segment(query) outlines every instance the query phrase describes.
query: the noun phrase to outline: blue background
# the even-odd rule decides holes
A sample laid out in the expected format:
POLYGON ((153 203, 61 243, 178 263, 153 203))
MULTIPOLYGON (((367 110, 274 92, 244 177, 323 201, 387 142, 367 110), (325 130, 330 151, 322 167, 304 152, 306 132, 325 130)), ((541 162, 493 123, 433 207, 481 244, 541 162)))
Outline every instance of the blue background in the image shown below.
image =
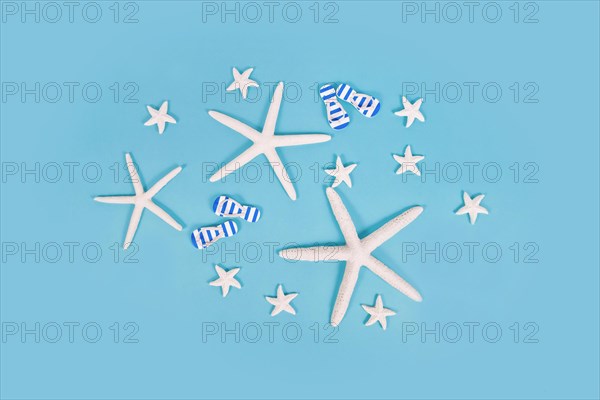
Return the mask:
POLYGON ((58 101, 8 96, 3 87, 1 156, 4 168, 78 162, 72 183, 64 166, 59 182, 18 175, 3 176, 1 203, 3 255, 1 290, 3 330, 15 324, 80 323, 70 344, 66 328, 57 343, 12 334, 2 342, 1 396, 9 398, 599 398, 598 119, 598 2, 521 2, 518 23, 514 22, 513 2, 498 3, 503 13, 497 24, 486 21, 477 7, 471 24, 466 13, 454 24, 451 8, 435 23, 434 16, 404 15, 402 2, 337 1, 336 23, 323 23, 335 7, 322 3, 316 24, 313 2, 299 3, 303 14, 296 24, 283 19, 282 2, 269 23, 266 7, 256 23, 235 16, 203 15, 203 2, 136 1, 138 23, 123 23, 123 17, 136 9, 121 2, 118 23, 113 22, 112 2, 100 3, 103 13, 99 23, 87 23, 77 8, 73 24, 64 15, 56 24, 4 14, 1 33, 2 83, 79 82, 71 103, 65 90, 58 101), (323 337, 343 270, 337 263, 291 263, 272 255, 269 242, 278 250, 289 244, 338 243, 343 240, 326 201, 324 167, 338 155, 359 165, 352 175, 354 186, 337 188, 362 235, 369 232, 402 210, 416 204, 426 207, 422 216, 374 253, 420 290, 425 301, 416 304, 364 269, 345 319, 329 344, 323 337), (299 199, 292 203, 277 182, 271 182, 263 160, 220 183, 208 183, 208 168, 235 156, 249 144, 244 138, 211 119, 206 112, 214 108, 261 128, 274 83, 281 80, 303 92, 288 91, 277 126, 280 133, 322 132, 334 134, 329 143, 281 150, 282 159, 303 172, 295 184, 299 199), (136 236, 138 262, 124 262, 125 252, 114 253, 114 243, 123 243, 131 207, 94 203, 93 196, 134 193, 124 174, 124 154, 131 151, 147 188, 177 164, 185 168, 157 197, 185 226, 179 233, 146 210, 136 236), (263 220, 253 226, 240 220, 240 232, 206 256, 192 247, 188 238, 193 228, 221 221, 210 210, 213 198, 224 192, 263 209, 263 220), (352 125, 335 134, 328 126, 314 88, 326 82, 346 82, 382 100, 382 112, 371 121, 348 106, 352 125), (470 162, 481 163, 471 181, 464 166, 459 180, 397 176, 393 156, 410 144, 415 154, 424 155, 426 169, 470 162), (427 120, 408 129, 396 115, 407 82, 425 82, 429 90, 440 82, 439 99, 428 93, 422 108, 427 120), (262 90, 249 89, 250 102, 231 94, 221 98, 234 66, 241 70, 250 67, 262 90), (30 248, 59 242, 65 253, 54 263, 6 253, 7 243, 23 243, 30 248), (241 267, 242 290, 235 289, 223 300, 218 289, 210 286, 216 262, 227 268, 241 267), (278 284, 300 295, 292 302, 298 314, 272 317, 263 296, 273 296, 278 284), (388 330, 363 326, 367 316, 359 304, 373 304, 377 293, 397 315, 388 319, 388 330), (178 123, 159 136, 155 127, 145 127, 146 105, 157 107, 166 99, 178 123), (490 210, 471 227, 466 216, 454 216, 464 192, 487 195, 482 204, 490 210), (254 336, 253 322, 264 329, 257 343, 227 335, 202 337, 203 327, 222 325, 254 336), (422 251, 456 242, 464 251, 456 263, 422 251), (92 321, 103 329, 99 342, 89 344, 81 335, 81 326, 92 321), (95 104, 82 98, 81 87, 95 81, 104 91, 95 104), (503 254, 496 264, 482 257, 481 248, 490 242, 501 249, 503 254), (283 325, 295 321, 303 334, 295 344, 283 337, 283 325), (438 344, 434 335, 405 335, 411 327, 432 329, 447 326, 438 344), (496 103, 483 98, 481 88, 494 81, 503 91, 496 103), (103 251, 97 263, 85 261, 80 248, 90 243, 103 251), (496 162, 503 174, 497 183, 483 176, 481 166, 496 162), (82 178, 82 166, 96 162, 102 174, 97 182, 82 178), (503 329, 496 343, 486 341, 481 327, 490 323, 503 329), (124 343, 125 323, 137 323, 136 343, 124 343), (136 103, 123 102, 127 82, 134 82, 136 103), (463 243, 480 243, 471 263, 463 243), (72 263, 62 243, 78 242, 72 263), (278 322, 272 344, 264 322, 278 322), (479 323, 471 343, 464 323, 479 323), (470 102, 464 82, 479 83, 470 102), (420 247, 418 255, 406 255, 408 241, 420 247), (121 328, 117 344, 109 327, 117 321, 121 328), (456 102, 452 88, 455 81, 464 91, 456 102), (453 344, 455 323, 462 327, 462 336, 453 344), (121 89, 116 102, 110 87, 116 81, 121 89), (537 23, 522 23, 534 9, 537 23), (521 88, 516 102, 511 87, 516 81, 521 88), (516 261, 510 247, 516 242, 521 249, 516 261), (523 262, 534 248, 536 263, 523 262), (520 163, 516 184, 512 164, 520 163), (536 181, 525 182, 533 167, 536 181), (113 163, 121 168, 115 182, 113 163), (206 92, 217 84, 218 94, 206 92))

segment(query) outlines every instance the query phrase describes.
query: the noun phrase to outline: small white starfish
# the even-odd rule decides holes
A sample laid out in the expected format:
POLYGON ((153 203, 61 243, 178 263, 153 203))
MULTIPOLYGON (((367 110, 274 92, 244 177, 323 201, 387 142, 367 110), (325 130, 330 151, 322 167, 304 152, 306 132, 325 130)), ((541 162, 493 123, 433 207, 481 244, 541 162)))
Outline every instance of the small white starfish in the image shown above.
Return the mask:
POLYGON ((479 213, 488 214, 488 210, 480 205, 480 203, 486 195, 479 195, 473 198, 471 198, 467 192, 463 193, 464 206, 459 209, 455 214, 460 215, 469 214, 471 224, 475 224, 477 217, 479 213))
POLYGON ((352 182, 350 177, 350 173, 354 170, 357 164, 352 164, 345 166, 343 164, 340 156, 337 156, 336 167, 332 169, 325 169, 325 172, 335 178, 332 185, 333 189, 338 186, 344 181, 348 187, 352 188, 352 182))
POLYGON ((278 314, 283 311, 285 311, 293 315, 297 314, 296 313, 290 302, 299 294, 295 293, 285 295, 282 288, 282 285, 279 285, 277 289, 277 297, 265 297, 266 301, 273 305, 274 307, 271 313, 271 316, 274 316, 278 314))
POLYGON ((182 167, 178 166, 154 184, 149 190, 145 191, 139 176, 135 165, 132 161, 131 155, 127 152, 126 157, 126 161, 135 193, 135 195, 129 196, 105 196, 95 197, 94 200, 102 203, 121 204, 133 204, 134 207, 126 235, 123 248, 126 249, 130 246, 140 221, 142 213, 145 208, 149 210, 178 231, 182 231, 182 226, 178 223, 166 212, 155 203, 152 199, 168 182, 181 172, 182 167))
POLYGON ((281 81, 276 88, 261 133, 247 125, 229 116, 216 111, 208 111, 209 115, 222 124, 234 130, 253 142, 253 145, 229 162, 209 178, 212 183, 225 177, 262 154, 266 157, 281 184, 289 197, 293 200, 297 198, 295 189, 277 152, 277 148, 325 142, 331 139, 331 135, 320 134, 275 135, 275 128, 282 99, 284 85, 281 81))
POLYGON ((406 129, 411 126, 415 119, 417 119, 422 122, 426 121, 423 115, 419 110, 423 99, 419 99, 413 104, 410 103, 404 95, 402 101, 404 109, 400 111, 393 113, 396 115, 402 117, 407 117, 406 129))
POLYGON ((226 91, 233 91, 239 89, 241 92, 243 99, 246 99, 247 95, 247 91, 249 87, 260 87, 254 80, 248 79, 254 68, 250 68, 241 73, 234 67, 233 72, 234 81, 227 87, 226 91))
POLYGON ((412 146, 408 145, 403 156, 396 155, 394 154, 393 156, 396 161, 401 164, 401 165, 396 172, 396 174, 402 174, 406 172, 411 172, 418 176, 422 175, 416 163, 424 159, 424 156, 416 156, 412 154, 411 147, 412 146))
POLYGON ((210 282, 209 285, 214 286, 220 286, 222 290, 222 296, 226 297, 228 293, 231 286, 236 288, 241 289, 241 284, 233 277, 238 273, 241 268, 234 268, 227 271, 219 266, 220 265, 215 265, 215 269, 219 277, 215 280, 210 282))
POLYGON ((164 101, 158 110, 155 109, 147 105, 147 109, 151 116, 149 120, 145 122, 144 126, 150 126, 156 124, 158 127, 159 134, 163 133, 165 129, 166 122, 176 124, 176 120, 172 116, 168 115, 168 101, 164 101))
POLYGON ((327 187, 326 193, 335 218, 346 241, 345 245, 333 246, 320 245, 304 248, 290 248, 280 251, 279 254, 283 259, 311 261, 342 261, 346 262, 344 274, 338 293, 331 317, 331 325, 338 326, 345 314, 358 279, 360 269, 363 265, 393 287, 406 295, 413 300, 420 302, 422 298, 418 291, 392 270, 371 254, 377 248, 417 218, 422 213, 423 208, 419 206, 414 207, 397 216, 366 237, 360 239, 349 214, 341 199, 334 189, 327 187))
POLYGON ((379 322, 384 331, 387 327, 387 322, 386 317, 395 315, 396 313, 390 309, 384 308, 382 300, 381 295, 378 295, 377 297, 375 306, 371 307, 372 306, 362 305, 362 308, 370 315, 369 319, 365 324, 365 326, 369 326, 375 323, 375 322, 379 322))

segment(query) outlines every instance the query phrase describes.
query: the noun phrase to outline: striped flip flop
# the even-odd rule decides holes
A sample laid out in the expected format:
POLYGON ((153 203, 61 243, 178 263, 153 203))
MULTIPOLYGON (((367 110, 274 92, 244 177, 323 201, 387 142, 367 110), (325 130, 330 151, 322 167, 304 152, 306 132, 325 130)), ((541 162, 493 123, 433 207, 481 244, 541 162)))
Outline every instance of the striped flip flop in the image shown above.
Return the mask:
POLYGON ((199 249, 204 249, 215 243, 215 242, 224 237, 229 237, 235 235, 238 231, 237 224, 233 221, 229 220, 216 226, 210 227, 202 227, 193 231, 191 236, 193 245, 199 249))
POLYGON ((336 91, 332 84, 326 84, 320 88, 319 93, 325 104, 328 122, 332 129, 340 130, 348 126, 350 120, 348 115, 336 97, 336 91))
POLYGON ((256 207, 241 204, 235 200, 222 194, 221 196, 217 197, 213 203, 213 210, 216 215, 224 217, 238 217, 250 222, 257 222, 261 216, 260 210, 256 207))
POLYGON ((346 84, 341 84, 337 89, 336 93, 339 98, 350 103, 363 115, 369 118, 373 117, 380 111, 380 103, 378 99, 366 94, 357 93, 353 88, 346 84))

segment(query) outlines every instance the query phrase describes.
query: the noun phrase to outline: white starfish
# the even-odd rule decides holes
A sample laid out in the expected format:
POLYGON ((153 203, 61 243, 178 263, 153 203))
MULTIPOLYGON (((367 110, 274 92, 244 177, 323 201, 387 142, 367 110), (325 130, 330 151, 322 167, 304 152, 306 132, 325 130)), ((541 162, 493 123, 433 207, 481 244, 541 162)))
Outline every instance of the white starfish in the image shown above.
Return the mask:
POLYGON ((271 316, 274 316, 278 314, 283 311, 285 311, 293 315, 297 314, 296 313, 290 302, 299 294, 295 293, 285 295, 282 288, 282 285, 279 285, 277 289, 277 297, 265 297, 266 301, 273 305, 274 307, 271 313, 271 316))
POLYGON ((377 322, 379 322, 384 331, 387 327, 387 322, 386 318, 389 316, 392 316, 396 314, 395 312, 389 309, 383 307, 381 295, 378 295, 377 297, 375 306, 371 307, 366 305, 362 305, 362 308, 370 315, 369 320, 364 325, 369 326, 377 322))
POLYGON ((216 111, 209 111, 209 115, 222 124, 234 130, 253 142, 252 146, 247 149, 211 176, 210 181, 214 182, 224 177, 245 165, 259 155, 263 154, 267 159, 281 184, 290 198, 296 200, 296 191, 277 152, 277 147, 284 147, 325 142, 330 140, 331 136, 324 134, 275 135, 275 129, 283 92, 283 82, 280 82, 277 86, 261 133, 236 119, 216 111))
POLYGON ((378 247, 417 218, 422 213, 423 208, 419 206, 414 207, 397 216, 366 237, 359 238, 356 229, 348 212, 341 199, 334 189, 327 188, 326 193, 332 209, 346 243, 338 246, 327 246, 321 245, 304 248, 290 248, 280 251, 279 255, 286 259, 312 261, 329 261, 333 260, 346 262, 344 275, 338 293, 331 317, 331 325, 338 326, 346 312, 362 266, 366 267, 389 284, 413 300, 420 302, 422 298, 419 292, 392 270, 370 254, 378 247))
POLYGON ((397 162, 401 164, 395 174, 402 174, 406 172, 411 172, 418 176, 422 175, 416 163, 424 159, 424 156, 416 156, 412 154, 411 147, 412 146, 408 145, 403 156, 395 155, 394 153, 393 157, 397 162))
POLYGON ((408 128, 411 126, 415 119, 417 119, 422 122, 426 121, 423 115, 419 110, 423 99, 419 99, 413 104, 410 103, 404 95, 402 101, 404 109, 400 111, 393 113, 396 115, 402 117, 407 117, 406 128, 408 128))
POLYGON ((455 214, 460 215, 469 214, 471 224, 475 224, 477 217, 479 213, 488 214, 488 210, 480 205, 480 203, 486 195, 479 195, 473 198, 471 198, 467 192, 463 193, 464 206, 459 209, 455 214))
POLYGON ((182 226, 178 223, 165 211, 156 204, 152 199, 158 192, 182 170, 182 167, 178 166, 153 185, 149 190, 145 191, 140 179, 135 165, 132 161, 131 155, 127 152, 126 157, 126 161, 135 193, 135 195, 129 196, 107 196, 95 197, 94 200, 102 203, 121 204, 133 204, 134 207, 126 235, 123 248, 126 249, 130 246, 141 218, 142 213, 145 208, 149 210, 178 231, 182 231, 182 226))
POLYGON ((247 95, 247 91, 249 87, 260 87, 254 80, 248 79, 254 68, 250 68, 241 73, 234 67, 233 72, 234 81, 227 87, 226 91, 232 91, 238 89, 241 91, 243 99, 246 99, 247 95))
POLYGON ((228 293, 231 286, 236 288, 241 289, 241 284, 233 277, 238 273, 241 268, 234 268, 227 271, 219 266, 220 265, 215 265, 215 269, 219 277, 215 280, 210 282, 209 285, 214 286, 220 286, 222 290, 222 296, 226 297, 228 293))
POLYGON ((325 172, 335 178, 332 185, 333 189, 338 186, 344 181, 348 187, 352 188, 352 182, 350 177, 350 173, 354 170, 357 164, 352 164, 345 166, 343 164, 340 156, 337 156, 336 163, 336 167, 333 169, 325 169, 325 172))
POLYGON ((144 126, 150 126, 156 124, 158 127, 159 134, 163 133, 165 128, 166 122, 176 124, 176 120, 171 116, 167 114, 168 110, 168 101, 164 101, 158 110, 155 109, 147 105, 147 109, 151 116, 149 120, 145 122, 144 126))

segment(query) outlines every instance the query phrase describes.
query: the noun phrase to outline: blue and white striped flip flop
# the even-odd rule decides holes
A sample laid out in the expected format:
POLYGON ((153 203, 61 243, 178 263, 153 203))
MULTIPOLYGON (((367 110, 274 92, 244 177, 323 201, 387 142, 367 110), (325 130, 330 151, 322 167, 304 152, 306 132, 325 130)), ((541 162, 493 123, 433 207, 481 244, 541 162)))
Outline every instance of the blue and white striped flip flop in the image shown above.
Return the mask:
POLYGON ((229 220, 216 226, 210 227, 202 227, 193 231, 191 236, 193 245, 199 249, 203 249, 213 244, 220 239, 224 237, 229 237, 235 235, 238 231, 237 224, 233 221, 229 220))
POLYGON ((380 111, 380 104, 379 100, 369 95, 358 93, 351 87, 346 84, 341 84, 337 89, 336 93, 339 98, 350 103, 363 115, 369 118, 373 117, 380 111))
POLYGON ((224 217, 238 217, 250 222, 257 222, 261 216, 260 210, 256 207, 241 204, 235 200, 225 195, 221 195, 214 200, 213 209, 216 215, 224 217))
POLYGON ((332 129, 340 130, 348 126, 350 119, 348 115, 336 97, 336 91, 332 84, 326 84, 320 88, 320 95, 325 103, 327 116, 328 121, 332 129))

